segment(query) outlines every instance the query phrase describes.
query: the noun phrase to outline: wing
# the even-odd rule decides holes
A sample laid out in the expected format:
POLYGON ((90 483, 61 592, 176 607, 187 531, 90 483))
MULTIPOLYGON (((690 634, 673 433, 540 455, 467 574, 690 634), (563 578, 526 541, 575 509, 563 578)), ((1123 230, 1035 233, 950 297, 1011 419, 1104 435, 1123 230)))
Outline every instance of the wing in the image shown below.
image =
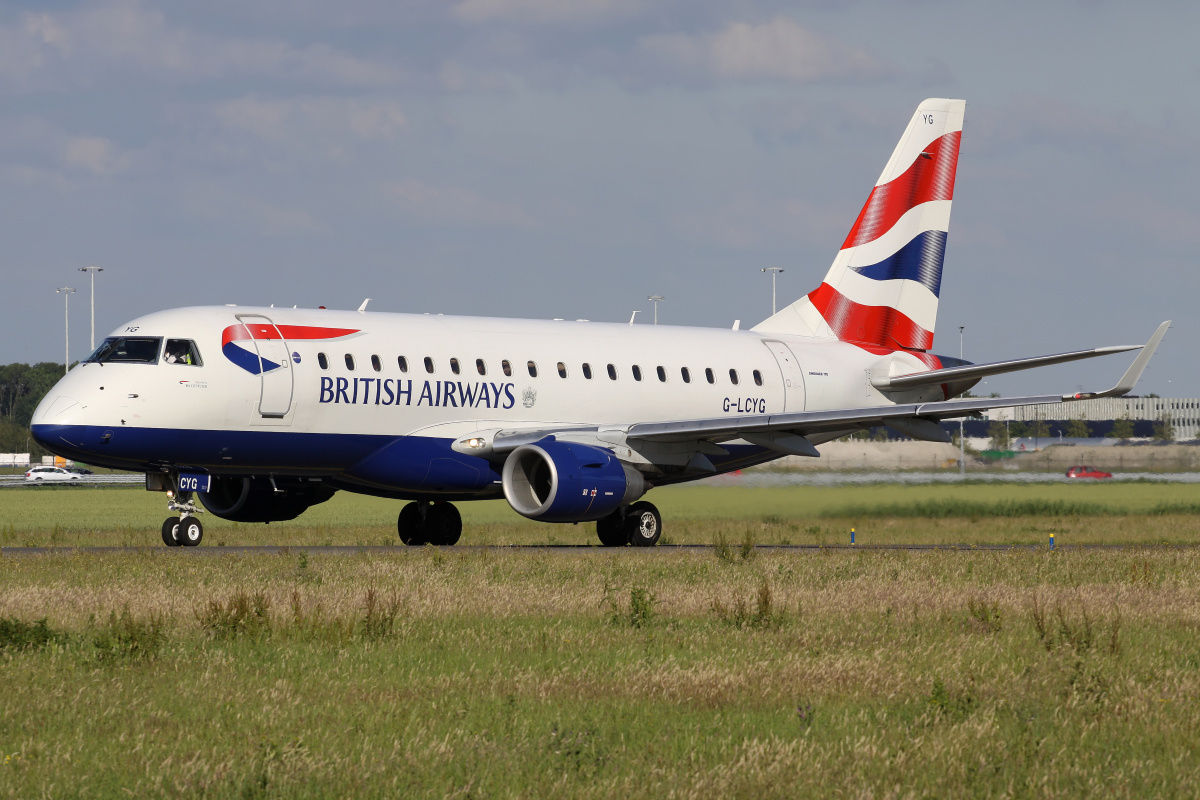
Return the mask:
MULTIPOLYGON (((1105 391, 1003 398, 979 398, 788 413, 601 426, 547 426, 530 429, 483 431, 458 439, 452 447, 460 452, 487 457, 502 457, 518 447, 549 437, 614 449, 618 457, 638 465, 691 467, 703 472, 713 467, 703 456, 728 454, 720 444, 741 439, 783 454, 819 456, 809 437, 827 440, 828 435, 883 425, 916 439, 935 441, 950 441, 938 423, 944 420, 970 416, 989 409, 1063 402, 1124 395, 1135 386, 1170 325, 1169 321, 1162 323, 1115 386, 1105 391)), ((1027 359, 1017 362, 998 362, 1006 371, 1130 350, 1136 347, 1105 348, 1027 359), (1010 369, 1006 366, 1022 362, 1028 365, 1010 369)), ((913 377, 954 372, 958 367, 918 374, 913 377)), ((944 377, 932 383, 945 382, 944 377)))

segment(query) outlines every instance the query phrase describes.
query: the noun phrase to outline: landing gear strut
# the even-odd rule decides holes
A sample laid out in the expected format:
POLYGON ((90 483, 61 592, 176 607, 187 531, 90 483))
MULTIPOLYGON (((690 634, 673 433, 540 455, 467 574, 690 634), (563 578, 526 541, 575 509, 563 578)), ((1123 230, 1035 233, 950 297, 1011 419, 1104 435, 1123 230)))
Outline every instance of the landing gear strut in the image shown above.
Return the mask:
POLYGON ((597 521, 597 534, 603 546, 614 547, 629 545, 644 547, 654 546, 660 539, 662 527, 661 516, 654 504, 644 501, 640 501, 621 509, 597 521))
POLYGON ((162 526, 162 539, 167 546, 198 546, 203 538, 203 526, 195 515, 202 512, 192 501, 192 492, 176 491, 168 494, 168 510, 174 512, 181 512, 179 516, 173 516, 166 519, 162 526))
POLYGON ((400 512, 397 524, 399 537, 403 544, 417 546, 428 544, 439 546, 452 546, 460 539, 462 528, 461 517, 457 509, 449 503, 420 501, 407 504, 400 512))

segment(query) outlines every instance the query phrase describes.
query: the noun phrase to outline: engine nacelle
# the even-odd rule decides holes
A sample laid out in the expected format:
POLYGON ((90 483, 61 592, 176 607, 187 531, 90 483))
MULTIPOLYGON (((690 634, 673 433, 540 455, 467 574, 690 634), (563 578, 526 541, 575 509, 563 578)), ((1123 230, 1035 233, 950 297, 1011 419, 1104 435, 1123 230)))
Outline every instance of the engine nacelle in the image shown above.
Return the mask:
POLYGON ((196 492, 204 507, 216 516, 236 522, 266 522, 292 520, 312 506, 324 502, 332 497, 336 490, 320 482, 292 480, 277 478, 274 486, 267 478, 213 476, 210 492, 196 492))
POLYGON ((599 519, 642 496, 647 488, 640 472, 624 464, 609 452, 598 447, 546 439, 537 443, 518 447, 506 459, 502 474, 502 487, 506 498, 512 508, 525 517, 545 522, 579 522, 599 519))

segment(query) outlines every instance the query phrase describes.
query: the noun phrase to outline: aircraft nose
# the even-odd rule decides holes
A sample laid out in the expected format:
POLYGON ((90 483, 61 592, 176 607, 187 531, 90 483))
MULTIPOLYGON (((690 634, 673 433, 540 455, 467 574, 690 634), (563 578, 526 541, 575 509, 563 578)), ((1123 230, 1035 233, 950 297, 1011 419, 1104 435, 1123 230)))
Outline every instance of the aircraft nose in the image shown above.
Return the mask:
POLYGON ((63 394, 52 394, 43 400, 36 409, 31 421, 32 425, 47 424, 66 425, 83 424, 83 407, 76 398, 63 394))

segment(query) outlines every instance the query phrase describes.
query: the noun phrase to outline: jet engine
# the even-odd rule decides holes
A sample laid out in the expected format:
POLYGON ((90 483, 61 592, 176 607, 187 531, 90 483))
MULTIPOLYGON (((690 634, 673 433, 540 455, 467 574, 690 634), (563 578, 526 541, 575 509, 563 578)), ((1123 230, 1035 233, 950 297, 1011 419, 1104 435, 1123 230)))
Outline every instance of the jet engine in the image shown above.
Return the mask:
POLYGON ((578 522, 600 519, 641 497, 648 488, 640 472, 622 463, 608 451, 597 447, 549 439, 518 447, 506 459, 502 473, 502 486, 505 497, 514 510, 526 517, 544 522, 578 522))
POLYGON ((210 491, 196 493, 208 511, 219 517, 236 522, 265 522, 291 520, 297 517, 311 506, 324 502, 332 497, 335 490, 321 482, 280 479, 271 480, 259 477, 213 476, 210 491))

